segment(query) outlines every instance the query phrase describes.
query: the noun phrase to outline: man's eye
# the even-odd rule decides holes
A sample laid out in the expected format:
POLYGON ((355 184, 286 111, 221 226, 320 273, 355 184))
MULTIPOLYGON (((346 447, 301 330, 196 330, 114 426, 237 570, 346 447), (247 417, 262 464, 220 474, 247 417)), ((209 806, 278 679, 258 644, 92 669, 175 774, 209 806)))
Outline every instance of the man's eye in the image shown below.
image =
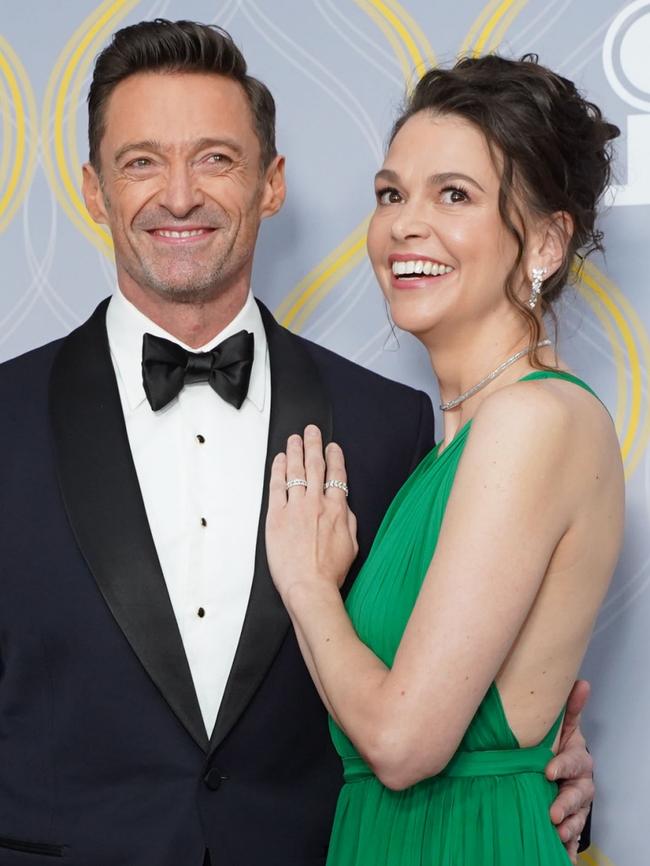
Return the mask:
POLYGON ((140 157, 130 161, 127 165, 127 168, 136 168, 136 169, 149 167, 152 164, 150 159, 144 157, 140 157))
POLYGON ((222 153, 212 153, 204 158, 204 162, 211 166, 218 165, 223 166, 233 161, 229 157, 222 153))
POLYGON ((383 205, 394 204, 398 203, 402 200, 399 192, 393 188, 377 189, 376 195, 378 204, 383 205))

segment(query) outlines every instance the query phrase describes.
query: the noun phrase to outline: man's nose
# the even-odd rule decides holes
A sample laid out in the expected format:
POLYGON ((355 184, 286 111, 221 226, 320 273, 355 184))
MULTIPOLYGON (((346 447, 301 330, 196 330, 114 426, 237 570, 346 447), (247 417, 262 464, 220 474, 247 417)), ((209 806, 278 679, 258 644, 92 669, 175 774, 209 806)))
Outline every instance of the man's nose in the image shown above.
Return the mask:
POLYGON ((175 218, 181 218, 187 215, 195 208, 204 204, 203 194, 190 165, 179 163, 170 167, 167 173, 166 182, 159 196, 159 201, 175 218))

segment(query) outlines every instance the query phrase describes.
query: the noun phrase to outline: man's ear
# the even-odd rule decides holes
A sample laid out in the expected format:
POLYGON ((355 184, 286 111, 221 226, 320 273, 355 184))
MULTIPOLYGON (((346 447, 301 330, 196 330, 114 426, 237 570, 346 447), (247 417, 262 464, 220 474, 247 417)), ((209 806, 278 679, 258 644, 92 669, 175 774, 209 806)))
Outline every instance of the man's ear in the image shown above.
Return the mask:
POLYGON ((108 214, 101 181, 94 167, 89 163, 85 163, 82 168, 82 192, 87 209, 94 221, 101 224, 108 225, 108 214))
POLYGON ((281 155, 277 155, 273 160, 265 172, 264 185, 260 208, 260 217, 263 219, 272 216, 279 211, 284 202, 286 193, 285 174, 285 158, 281 155))

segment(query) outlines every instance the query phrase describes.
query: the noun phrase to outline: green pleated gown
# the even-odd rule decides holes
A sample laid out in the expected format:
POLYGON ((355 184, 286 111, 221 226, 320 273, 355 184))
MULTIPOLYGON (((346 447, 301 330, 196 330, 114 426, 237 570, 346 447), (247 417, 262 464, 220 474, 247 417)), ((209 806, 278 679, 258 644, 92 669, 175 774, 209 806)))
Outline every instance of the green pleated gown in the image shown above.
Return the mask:
MULTIPOLYGON (((558 787, 544 776, 561 717, 536 748, 520 748, 505 716, 498 691, 494 682, 483 699, 453 758, 443 772, 400 792, 387 789, 372 773, 342 730, 330 719, 331 736, 343 763, 344 783, 337 806, 327 864, 331 866, 565 866, 571 862, 548 815, 558 787)), ((345 605, 360 638, 390 667, 435 549, 448 498, 471 425, 467 423, 442 453, 436 447, 422 462, 396 496, 383 521, 371 550, 345 605)), ((590 391, 586 384, 569 374, 541 371, 524 376, 522 381, 554 377, 571 381, 590 391)))

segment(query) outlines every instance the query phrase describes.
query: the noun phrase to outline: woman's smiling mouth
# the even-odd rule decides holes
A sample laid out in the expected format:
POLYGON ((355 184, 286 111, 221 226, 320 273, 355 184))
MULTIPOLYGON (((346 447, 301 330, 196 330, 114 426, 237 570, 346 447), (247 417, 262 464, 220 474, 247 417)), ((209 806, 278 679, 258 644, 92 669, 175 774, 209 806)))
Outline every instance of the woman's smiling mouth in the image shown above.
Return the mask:
POLYGON ((443 262, 426 257, 417 256, 407 257, 403 255, 390 255, 389 260, 392 275, 391 282, 393 286, 403 288, 409 285, 413 287, 420 287, 427 284, 434 278, 445 276, 454 271, 453 267, 443 262))

